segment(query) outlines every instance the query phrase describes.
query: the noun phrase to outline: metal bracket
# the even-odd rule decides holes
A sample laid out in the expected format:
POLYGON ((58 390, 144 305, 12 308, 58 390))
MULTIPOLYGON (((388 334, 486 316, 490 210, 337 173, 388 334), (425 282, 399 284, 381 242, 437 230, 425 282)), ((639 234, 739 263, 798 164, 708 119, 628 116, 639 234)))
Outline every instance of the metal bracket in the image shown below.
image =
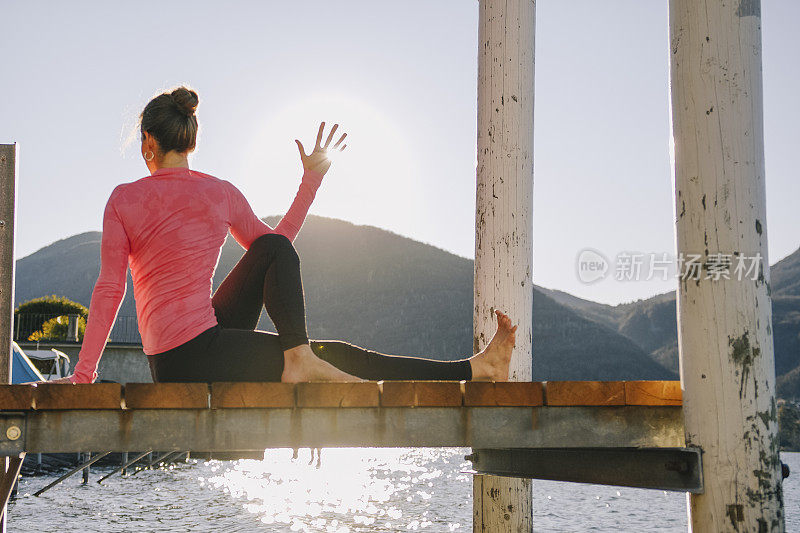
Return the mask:
POLYGON ((5 411, 0 413, 0 456, 13 456, 26 451, 25 448, 27 433, 27 415, 24 411, 17 412, 5 411))
POLYGON ((466 459, 472 461, 475 474, 486 474, 500 476, 576 482, 645 488, 696 493, 704 491, 702 473, 701 450, 694 448, 567 448, 549 449, 476 449, 466 459))

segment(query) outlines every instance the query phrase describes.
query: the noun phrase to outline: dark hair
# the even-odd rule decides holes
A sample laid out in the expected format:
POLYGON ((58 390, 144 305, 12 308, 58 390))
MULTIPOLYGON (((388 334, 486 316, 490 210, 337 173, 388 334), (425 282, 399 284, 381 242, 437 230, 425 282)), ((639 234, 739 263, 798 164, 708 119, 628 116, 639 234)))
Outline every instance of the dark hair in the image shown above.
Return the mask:
POLYGON ((140 121, 142 136, 144 140, 144 132, 148 132, 158 143, 162 154, 175 150, 180 153, 195 149, 198 125, 195 113, 199 100, 196 92, 186 87, 182 86, 168 92, 163 93, 153 98, 145 107, 140 116, 140 121))

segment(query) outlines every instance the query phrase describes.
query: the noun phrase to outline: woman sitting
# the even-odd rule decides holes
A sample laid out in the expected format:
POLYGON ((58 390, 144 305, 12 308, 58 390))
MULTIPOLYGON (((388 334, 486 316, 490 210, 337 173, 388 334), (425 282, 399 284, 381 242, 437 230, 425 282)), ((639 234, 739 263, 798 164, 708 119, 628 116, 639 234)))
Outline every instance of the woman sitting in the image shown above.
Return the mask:
POLYGON ((506 315, 496 310, 498 325, 494 337, 485 350, 470 358, 447 362, 422 358, 382 354, 340 341, 313 342, 308 339, 299 259, 292 242, 300 230, 323 177, 331 165, 328 150, 345 150, 345 133, 331 147, 338 125, 334 125, 323 144, 324 122, 320 125, 314 149, 309 155, 297 140, 304 171, 296 198, 275 229, 259 220, 240 191, 230 182, 190 169, 187 157, 195 148, 198 125, 195 113, 199 98, 193 90, 181 87, 153 98, 141 112, 141 152, 150 175, 114 188, 104 211, 100 273, 91 298, 89 318, 79 359, 72 375, 59 381, 88 384, 96 379, 98 363, 125 292, 127 267, 131 270, 140 332, 154 382, 271 381, 349 381, 361 379, 506 380, 516 327, 506 315), (228 230, 246 252, 212 296, 212 279, 228 230), (277 329, 277 334, 255 330, 263 305, 277 329))

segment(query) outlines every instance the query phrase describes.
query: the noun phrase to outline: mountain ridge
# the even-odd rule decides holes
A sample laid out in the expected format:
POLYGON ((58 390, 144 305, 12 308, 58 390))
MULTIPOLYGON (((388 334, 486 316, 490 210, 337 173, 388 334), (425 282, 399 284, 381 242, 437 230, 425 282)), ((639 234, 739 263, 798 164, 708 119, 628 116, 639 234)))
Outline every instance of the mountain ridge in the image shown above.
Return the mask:
MULTIPOLYGON (((381 228, 311 215, 295 243, 302 259, 310 336, 320 339, 339 338, 386 353, 417 354, 442 359, 454 359, 471 355, 473 260, 381 228)), ((534 286, 534 379, 674 379, 677 375, 677 326, 674 291, 631 302, 610 305, 583 299, 559 290, 534 286)), ((100 232, 94 231, 63 238, 17 261, 16 303, 45 294, 59 294, 88 305, 99 268, 100 232)), ((772 266, 773 323, 779 395, 800 398, 800 248, 772 266)), ((223 247, 213 281, 216 288, 244 252, 230 237, 223 247)), ((126 294, 119 315, 135 315, 132 286, 129 274, 126 294)), ((275 331, 264 312, 258 328, 275 331)), ((280 218, 272 215, 264 220, 274 226, 280 218)))
MULTIPOLYGON (((472 354, 472 307, 473 261, 438 248, 379 228, 311 215, 295 242, 301 258, 310 337, 317 339, 339 338, 380 352, 452 359, 467 357, 472 354)), ((633 342, 610 328, 592 321, 555 301, 535 286, 534 307, 534 379, 676 379, 676 374, 655 362, 633 342)), ((60 240, 17 261, 16 303, 47 294, 59 294, 87 305, 99 270, 100 232, 87 232, 60 240)), ((222 249, 213 282, 216 288, 244 251, 229 237, 222 249)), ((129 275, 127 291, 119 312, 120 316, 136 314, 129 275)), ((275 331, 264 312, 258 328, 275 331)), ((279 217, 266 217, 267 224, 275 225, 279 217)))
MULTIPOLYGON (((404 354, 419 354, 442 359, 463 357, 471 353, 473 260, 381 228, 311 215, 295 243, 302 258, 308 308, 309 334, 315 338, 341 338, 379 351, 404 354)), ((534 286, 534 379, 672 379, 677 376, 678 360, 675 291, 631 302, 610 305, 583 299, 560 290, 534 286)), ((99 270, 100 232, 94 231, 63 238, 17 261, 17 302, 48 294, 63 295, 87 305, 99 270)), ((776 370, 779 395, 790 398, 800 397, 800 248, 771 267, 776 370)), ((215 288, 244 252, 230 237, 223 247, 214 279, 215 288)), ((119 315, 135 315, 132 286, 129 274, 126 294, 119 315)), ((260 329, 274 330, 265 313, 259 324, 260 329)), ((266 217, 265 221, 275 226, 280 217, 266 217)))

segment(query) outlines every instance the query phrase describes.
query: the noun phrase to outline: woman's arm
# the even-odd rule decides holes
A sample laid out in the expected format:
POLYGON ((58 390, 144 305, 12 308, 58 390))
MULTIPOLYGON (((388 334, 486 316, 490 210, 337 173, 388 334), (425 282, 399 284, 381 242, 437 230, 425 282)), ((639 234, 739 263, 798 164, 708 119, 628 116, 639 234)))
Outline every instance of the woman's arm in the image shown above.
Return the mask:
POLYGON ((74 383, 92 383, 97 377, 97 367, 116 316, 126 291, 126 277, 130 244, 121 221, 113 205, 118 189, 116 189, 109 199, 104 212, 101 251, 101 267, 98 279, 93 290, 89 311, 89 317, 78 361, 70 380, 74 383))
POLYGON ((306 169, 298 191, 289 209, 275 228, 270 227, 256 216, 243 194, 236 187, 229 183, 230 212, 231 232, 234 238, 243 248, 248 249, 252 242, 262 235, 270 233, 279 233, 293 241, 300 230, 302 226, 322 180, 323 175, 306 169))
MULTIPOLYGON (((321 144, 325 123, 322 122, 318 131, 315 147, 311 154, 306 155, 302 143, 296 139, 304 171, 300 187, 290 208, 274 229, 259 219, 253 212, 249 204, 240 191, 230 184, 231 212, 231 232, 235 240, 246 249, 260 236, 269 233, 277 233, 286 236, 290 241, 294 241, 302 226, 324 176, 332 163, 328 155, 328 148, 339 125, 334 125, 329 134, 324 145, 321 144)), ((343 134, 331 149, 343 151, 347 145, 340 146, 347 134, 343 134)))

